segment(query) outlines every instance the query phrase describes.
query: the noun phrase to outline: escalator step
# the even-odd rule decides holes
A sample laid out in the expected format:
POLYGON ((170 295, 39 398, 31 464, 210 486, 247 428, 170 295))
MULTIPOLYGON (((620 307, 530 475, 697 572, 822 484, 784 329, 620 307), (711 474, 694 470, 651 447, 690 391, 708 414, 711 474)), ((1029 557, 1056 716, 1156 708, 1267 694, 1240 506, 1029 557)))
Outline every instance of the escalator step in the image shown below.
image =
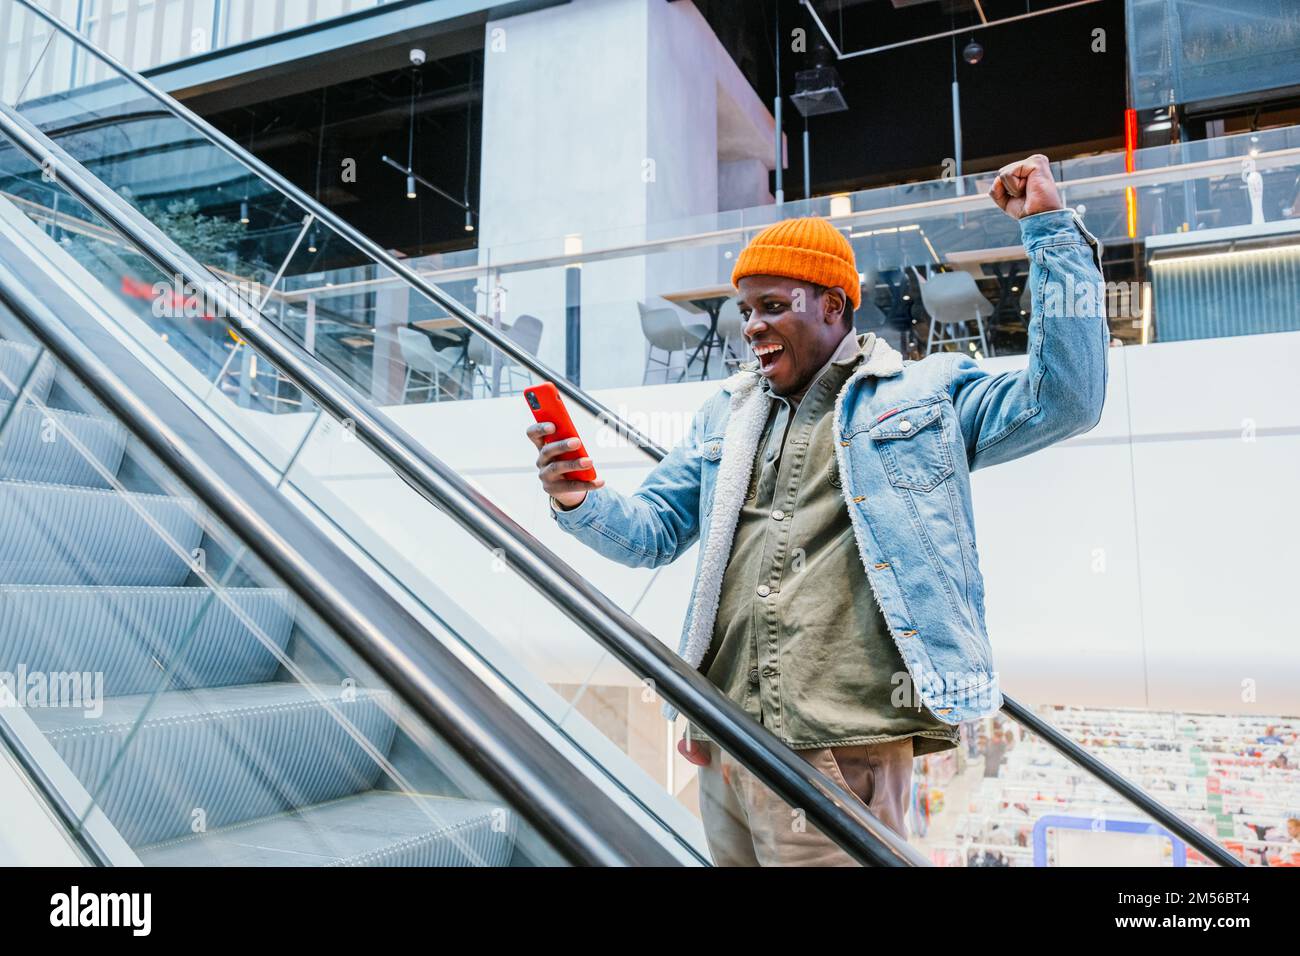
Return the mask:
MULTIPOLYGON (((0 450, 0 480, 18 480, 50 483, 69 486, 108 487, 109 483, 105 476, 116 476, 126 445, 126 430, 116 422, 61 410, 45 410, 29 405, 21 408, 7 425, 7 434, 0 450)), ((4 421, 10 413, 13 402, 0 401, 0 421, 4 421)))
POLYGON ((181 585, 191 570, 191 556, 202 540, 201 511, 194 501, 160 495, 127 493, 28 482, 0 481, 0 583, 17 584, 163 586, 181 585))
POLYGON ((339 686, 269 683, 105 699, 102 714, 75 708, 31 708, 27 712, 127 842, 134 846, 161 842, 192 833, 197 825, 212 830, 370 790, 382 771, 375 755, 386 755, 395 734, 390 693, 339 686))
POLYGON ((292 629, 293 609, 288 593, 280 589, 234 588, 223 591, 224 599, 215 599, 207 588, 191 587, 148 588, 29 586, 0 585, 0 671, 14 673, 20 664, 29 672, 101 674, 104 693, 114 697, 156 691, 166 678, 168 690, 272 681, 292 629))
POLYGON ((471 800, 373 790, 335 801, 140 850, 141 862, 151 866, 504 866, 510 861, 516 827, 514 815, 503 806, 471 800))
MULTIPOLYGON (((29 373, 38 353, 36 347, 10 340, 0 339, 0 399, 13 400, 29 373)), ((41 356, 38 366, 30 382, 31 393, 43 402, 48 396, 54 380, 56 368, 49 356, 45 354, 41 356)))

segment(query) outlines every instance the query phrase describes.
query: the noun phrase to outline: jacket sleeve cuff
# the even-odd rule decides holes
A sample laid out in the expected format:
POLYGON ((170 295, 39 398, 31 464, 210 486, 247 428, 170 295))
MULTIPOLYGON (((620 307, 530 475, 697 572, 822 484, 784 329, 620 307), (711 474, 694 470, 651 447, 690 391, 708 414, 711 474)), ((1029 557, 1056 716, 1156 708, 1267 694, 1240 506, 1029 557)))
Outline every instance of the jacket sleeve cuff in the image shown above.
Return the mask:
POLYGON ((1069 207, 1026 216, 1019 221, 1023 243, 1029 254, 1042 247, 1077 241, 1092 247, 1096 264, 1100 271, 1103 251, 1101 241, 1090 232, 1074 209, 1069 207))
POLYGON ((600 493, 600 489, 595 489, 588 492, 582 503, 574 508, 567 510, 560 509, 554 498, 548 498, 550 512, 552 517, 560 527, 567 531, 571 531, 581 527, 590 522, 594 516, 596 508, 593 498, 600 493))

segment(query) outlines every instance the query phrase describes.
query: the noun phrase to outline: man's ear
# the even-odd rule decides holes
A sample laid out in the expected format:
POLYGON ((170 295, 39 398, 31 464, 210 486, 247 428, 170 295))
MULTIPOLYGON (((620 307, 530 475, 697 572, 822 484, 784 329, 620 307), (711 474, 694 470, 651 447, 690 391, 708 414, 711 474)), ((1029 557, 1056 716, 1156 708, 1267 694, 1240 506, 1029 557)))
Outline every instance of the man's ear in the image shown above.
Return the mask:
POLYGON ((838 324, 842 323, 847 300, 844 290, 839 287, 828 287, 821 297, 822 301, 823 317, 829 324, 838 324))

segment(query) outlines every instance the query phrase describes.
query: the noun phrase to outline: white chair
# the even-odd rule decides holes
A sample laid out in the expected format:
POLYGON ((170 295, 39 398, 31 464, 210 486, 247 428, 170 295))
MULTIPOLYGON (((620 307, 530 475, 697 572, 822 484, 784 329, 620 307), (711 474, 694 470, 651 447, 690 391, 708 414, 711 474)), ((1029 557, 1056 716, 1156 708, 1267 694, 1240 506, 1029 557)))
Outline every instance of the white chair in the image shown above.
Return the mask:
POLYGON ((440 397, 441 377, 448 372, 427 336, 409 327, 400 327, 396 329, 399 347, 406 370, 402 399, 405 404, 411 392, 426 392, 424 401, 436 401, 440 397))
MULTIPOLYGON (((543 322, 539 318, 526 314, 519 316, 513 325, 502 329, 504 335, 529 354, 536 357, 539 351, 543 327, 543 322)), ((485 397, 494 394, 488 372, 492 365, 495 349, 480 335, 472 334, 469 344, 468 356, 474 367, 476 375, 474 386, 482 385, 485 397)), ((499 394, 516 394, 515 376, 523 375, 525 384, 532 384, 531 374, 507 356, 501 353, 502 371, 505 376, 505 381, 499 394)))
MULTIPOLYGON (((542 319, 528 314, 521 314, 506 334, 522 349, 533 357, 538 356, 543 329, 542 319)), ((514 394, 514 379, 517 374, 523 374, 525 385, 532 384, 531 373, 517 363, 510 361, 506 368, 508 394, 514 394)))
POLYGON ((730 298, 719 308, 718 333, 723 342, 722 354, 724 363, 728 366, 734 368, 742 362, 747 354, 746 345, 743 334, 744 318, 739 309, 738 299, 730 298))
POLYGON ((688 370, 685 355, 687 350, 696 348, 708 333, 708 326, 685 326, 676 310, 669 307, 653 309, 638 301, 642 329, 649 346, 642 384, 646 384, 652 365, 656 364, 663 368, 665 384, 673 365, 673 354, 679 352, 683 353, 682 371, 678 381, 685 377, 688 370), (667 352, 665 360, 656 359, 654 353, 656 349, 667 352))
POLYGON ((986 336, 985 320, 992 316, 995 308, 979 290, 972 275, 962 271, 933 274, 919 285, 922 303, 931 320, 926 347, 927 355, 951 346, 960 349, 968 343, 979 343, 980 354, 987 357, 991 355, 986 336), (973 321, 976 331, 971 332, 969 326, 973 321))

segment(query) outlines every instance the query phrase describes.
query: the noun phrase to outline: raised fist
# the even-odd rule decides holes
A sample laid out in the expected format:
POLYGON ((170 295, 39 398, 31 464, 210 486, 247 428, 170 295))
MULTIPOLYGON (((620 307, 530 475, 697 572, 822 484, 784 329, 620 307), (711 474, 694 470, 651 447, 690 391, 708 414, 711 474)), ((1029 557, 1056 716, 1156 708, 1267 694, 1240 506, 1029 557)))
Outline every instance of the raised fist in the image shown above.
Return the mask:
POLYGON ((1014 219, 1019 220, 1027 216, 1064 208, 1052 176, 1048 158, 1041 154, 1034 154, 1021 161, 1009 164, 1001 168, 989 192, 990 197, 1005 212, 1014 219))

